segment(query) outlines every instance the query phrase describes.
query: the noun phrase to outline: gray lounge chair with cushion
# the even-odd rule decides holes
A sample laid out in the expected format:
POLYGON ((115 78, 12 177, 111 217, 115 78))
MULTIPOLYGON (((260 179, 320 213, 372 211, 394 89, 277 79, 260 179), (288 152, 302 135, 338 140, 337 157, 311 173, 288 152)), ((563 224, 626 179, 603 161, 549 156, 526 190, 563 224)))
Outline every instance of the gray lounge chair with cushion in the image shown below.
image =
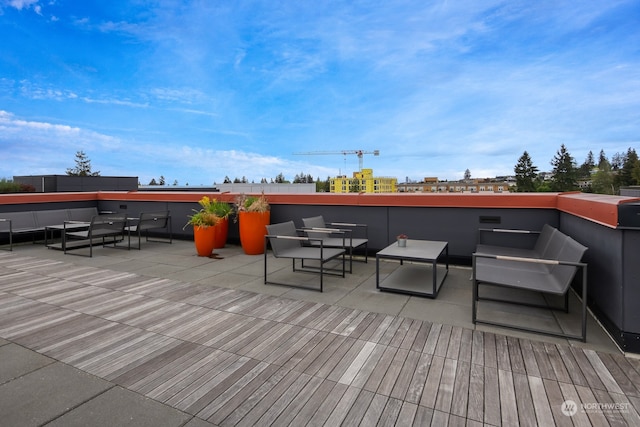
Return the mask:
POLYGON ((473 323, 482 323, 573 339, 586 340, 587 288, 587 264, 580 262, 587 248, 556 229, 551 227, 543 229, 535 247, 531 250, 507 247, 478 245, 477 251, 473 255, 473 296, 472 319, 473 323), (504 299, 481 297, 478 290, 482 283, 500 287, 524 290, 560 296, 564 296, 564 311, 569 312, 568 293, 574 277, 579 270, 582 278, 581 294, 582 306, 581 317, 582 325, 581 334, 568 334, 516 326, 495 321, 478 319, 477 311, 479 299, 513 303, 536 307, 553 308, 545 305, 525 304, 504 299))
POLYGON ((149 241, 167 243, 172 243, 171 217, 169 211, 164 211, 160 212, 141 212, 139 218, 133 219, 134 223, 125 227, 125 230, 128 234, 128 240, 129 248, 131 248, 131 233, 137 234, 138 242, 137 250, 141 250, 141 240, 142 234, 144 234, 147 242, 149 241), (150 240, 148 230, 165 229, 168 233, 168 240, 150 240))
POLYGON ((276 282, 268 280, 268 261, 267 247, 270 243, 272 255, 276 258, 287 258, 292 260, 292 265, 293 271, 310 272, 319 273, 320 281, 318 291, 323 292, 323 278, 325 274, 338 275, 345 278, 345 250, 340 248, 327 248, 323 245, 322 240, 300 235, 293 221, 283 223, 267 225, 267 234, 265 238, 264 265, 264 283, 306 288, 307 287, 296 284, 276 282), (325 267, 326 262, 340 258, 342 256, 342 266, 341 271, 332 270, 325 267), (300 262, 309 261, 313 261, 319 264, 319 268, 307 269, 302 266, 296 269, 296 259, 301 260, 300 262))
MULTIPOLYGON (((337 222, 325 223, 323 216, 316 216, 302 219, 307 236, 322 240, 323 247, 332 248, 343 248, 348 251, 349 261, 349 273, 352 273, 353 267, 353 251, 357 248, 364 247, 365 257, 365 264, 368 259, 367 251, 368 243, 368 226, 364 224, 337 222), (354 230, 359 230, 360 234, 364 234, 364 236, 353 237, 354 230)), ((318 242, 312 243, 318 246, 318 242)))

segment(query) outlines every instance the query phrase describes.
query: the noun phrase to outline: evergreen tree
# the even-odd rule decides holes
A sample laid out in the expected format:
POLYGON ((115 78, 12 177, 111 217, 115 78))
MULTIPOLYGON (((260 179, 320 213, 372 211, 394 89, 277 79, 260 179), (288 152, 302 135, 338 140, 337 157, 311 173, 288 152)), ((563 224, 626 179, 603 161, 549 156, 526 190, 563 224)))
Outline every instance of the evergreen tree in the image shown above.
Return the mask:
POLYGON ((573 191, 578 189, 576 176, 577 174, 575 162, 563 143, 551 162, 554 176, 551 181, 551 189, 558 192, 565 191, 573 191))
POLYGON ((536 188, 536 181, 538 169, 533 163, 527 151, 524 151, 523 155, 518 159, 518 163, 515 165, 514 170, 516 177, 516 187, 518 192, 533 192, 536 188))
POLYGON ((621 169, 624 163, 625 159, 625 155, 621 153, 616 153, 612 156, 610 164, 613 171, 617 171, 621 169))
POLYGON ((614 186, 614 178, 611 170, 611 166, 607 159, 605 158, 599 162, 598 171, 594 174, 591 186, 594 193, 603 194, 608 194, 612 195, 617 193, 614 186))
POLYGON ((598 164, 598 168, 601 168, 606 165, 610 169, 611 169, 611 165, 608 160, 605 154, 604 150, 601 149, 599 156, 598 164))
POLYGON ((230 178, 227 176, 225 176, 223 183, 228 184, 232 182, 230 178))
POLYGON ((589 151, 587 157, 582 165, 580 166, 579 171, 579 176, 583 178, 589 178, 591 175, 591 171, 594 169, 595 165, 594 156, 592 151, 589 151))
POLYGON ((68 176, 99 176, 101 172, 91 172, 91 161, 83 151, 77 151, 75 157, 75 162, 76 164, 75 168, 68 168, 66 172, 68 176))
POLYGON ((637 153, 633 148, 629 148, 625 156, 624 157, 624 161, 618 175, 619 177, 619 187, 621 186, 640 185, 639 175, 640 173, 640 165, 637 153))
POLYGON ((152 178, 148 185, 151 186, 156 186, 157 184, 156 180, 154 179, 156 178, 152 178))
POLYGON ((166 185, 165 177, 161 175, 159 181, 159 185, 163 186, 166 185))
POLYGON ((280 173, 276 176, 275 181, 277 183, 287 183, 287 182, 283 174, 281 173, 280 173))

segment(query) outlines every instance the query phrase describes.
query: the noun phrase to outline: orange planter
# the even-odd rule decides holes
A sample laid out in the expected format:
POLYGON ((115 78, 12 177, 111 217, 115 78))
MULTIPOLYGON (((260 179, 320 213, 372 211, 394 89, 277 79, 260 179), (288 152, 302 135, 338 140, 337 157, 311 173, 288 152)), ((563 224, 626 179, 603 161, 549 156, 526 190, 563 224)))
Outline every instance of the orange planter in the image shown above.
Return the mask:
POLYGON ((202 256, 207 257, 211 255, 214 248, 216 227, 212 226, 206 227, 194 226, 194 241, 198 255, 198 256, 202 256))
POLYGON ((264 253, 264 237, 267 233, 266 227, 270 222, 270 212, 247 212, 241 211, 239 214, 239 230, 241 245, 246 255, 255 255, 264 253))
POLYGON ((215 228, 214 249, 224 248, 227 240, 228 232, 228 218, 223 218, 216 224, 215 228))

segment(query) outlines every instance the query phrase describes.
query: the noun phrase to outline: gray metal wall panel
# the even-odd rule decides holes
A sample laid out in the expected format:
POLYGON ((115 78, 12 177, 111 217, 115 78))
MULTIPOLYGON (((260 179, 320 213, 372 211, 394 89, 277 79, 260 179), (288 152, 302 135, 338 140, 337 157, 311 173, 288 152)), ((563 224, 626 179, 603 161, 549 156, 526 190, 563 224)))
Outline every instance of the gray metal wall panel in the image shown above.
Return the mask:
POLYGON ((625 330, 625 323, 623 317, 624 281, 622 270, 624 253, 623 248, 623 231, 611 229, 569 214, 563 213, 561 217, 560 230, 589 248, 583 259, 588 265, 588 298, 594 308, 606 316, 620 330, 625 330))
POLYGON ((625 331, 635 332, 636 334, 640 334, 640 231, 634 230, 624 230, 623 247, 624 258, 622 267, 624 283, 623 308, 624 306, 624 321, 625 331))

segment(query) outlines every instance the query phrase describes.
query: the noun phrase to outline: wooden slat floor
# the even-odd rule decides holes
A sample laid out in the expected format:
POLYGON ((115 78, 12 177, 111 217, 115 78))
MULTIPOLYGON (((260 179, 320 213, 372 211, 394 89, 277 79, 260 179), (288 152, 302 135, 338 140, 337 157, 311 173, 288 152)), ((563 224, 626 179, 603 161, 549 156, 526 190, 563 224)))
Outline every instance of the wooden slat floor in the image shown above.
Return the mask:
POLYGON ((323 425, 332 426, 555 425, 640 425, 640 361, 617 354, 602 353, 573 346, 544 343, 458 327, 230 289, 218 288, 6 253, 0 254, 0 337, 23 346, 220 426, 282 426, 323 425), (567 400, 581 402, 582 408, 571 418, 562 413, 562 403, 567 400))

